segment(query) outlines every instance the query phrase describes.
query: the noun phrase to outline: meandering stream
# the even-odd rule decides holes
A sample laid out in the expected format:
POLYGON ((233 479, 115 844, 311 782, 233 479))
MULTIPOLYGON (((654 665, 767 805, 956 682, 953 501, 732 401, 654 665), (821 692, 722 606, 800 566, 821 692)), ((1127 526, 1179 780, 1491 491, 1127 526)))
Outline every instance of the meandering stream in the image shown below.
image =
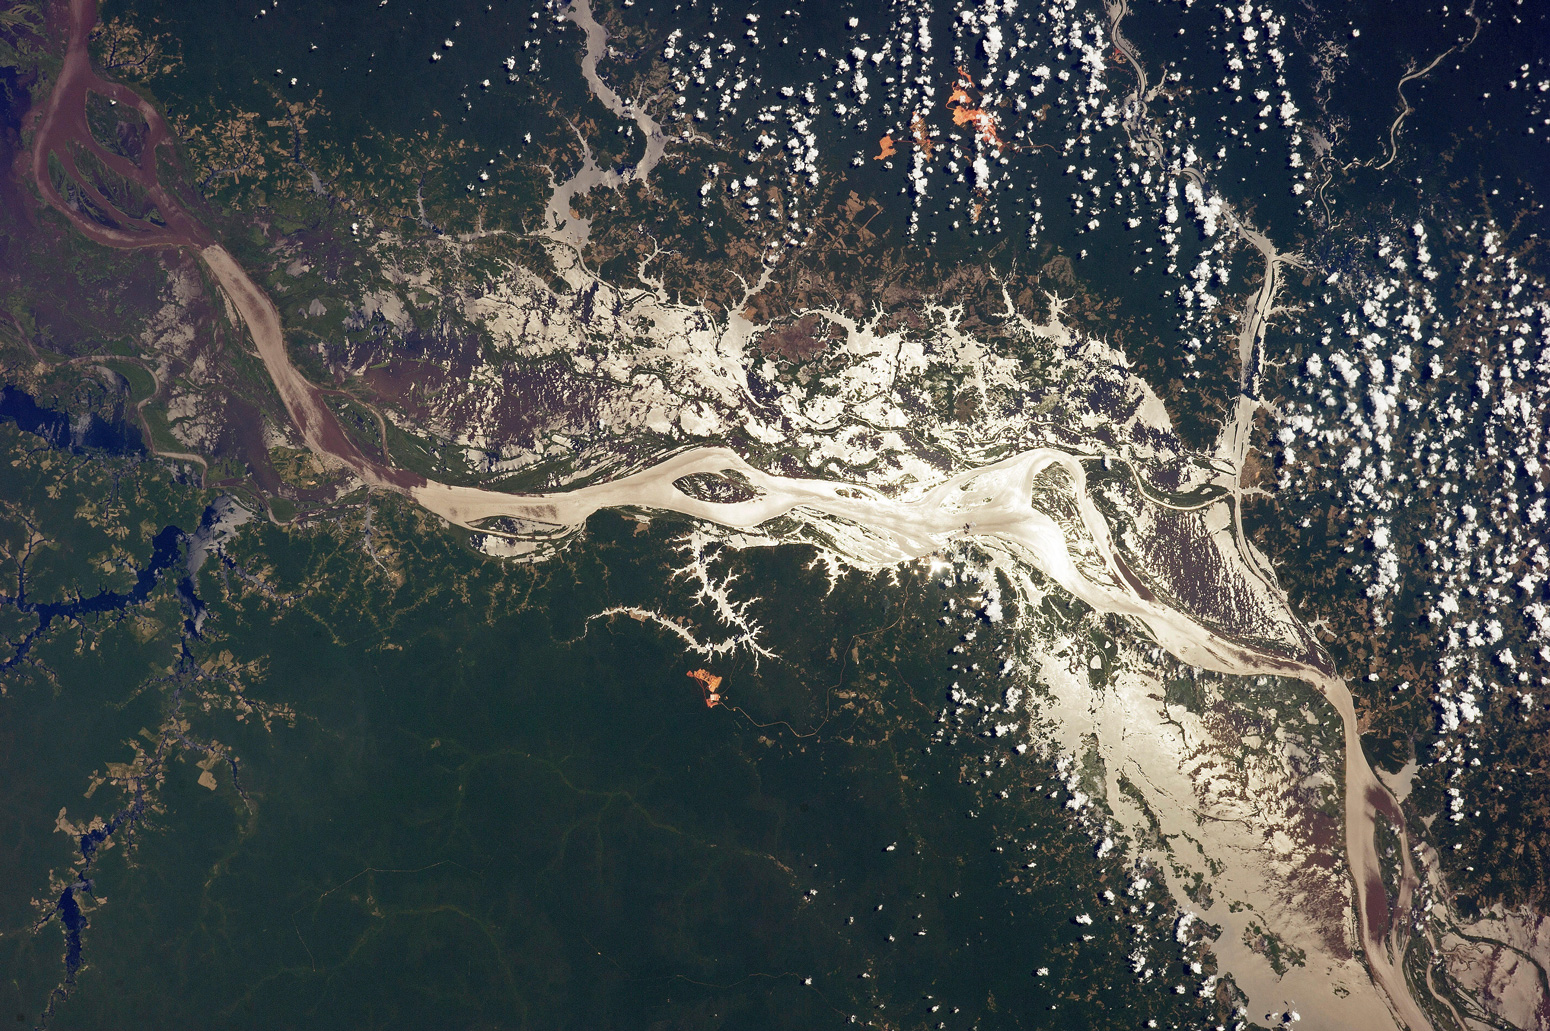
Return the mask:
MULTIPOLYGON (((1308 634, 1303 655, 1281 655, 1219 634, 1156 599, 1136 582, 1113 546, 1108 524, 1088 495, 1083 457, 1052 448, 1037 448, 982 468, 963 470, 914 500, 894 500, 853 484, 769 475, 726 448, 698 448, 613 481, 553 494, 523 495, 439 483, 366 457, 346 436, 318 390, 288 361, 280 312, 235 260, 156 180, 156 149, 171 134, 158 113, 129 90, 100 78, 90 67, 86 38, 96 18, 96 0, 70 0, 70 41, 59 79, 38 117, 32 156, 35 181, 42 196, 88 237, 112 247, 179 246, 197 251, 240 315, 293 424, 308 447, 327 463, 348 470, 366 484, 400 493, 458 526, 475 527, 496 517, 520 520, 543 531, 563 533, 604 508, 628 507, 671 511, 731 529, 755 528, 778 516, 832 521, 858 529, 845 546, 844 559, 872 569, 922 558, 967 533, 993 539, 1095 609, 1135 619, 1164 648, 1187 663, 1228 674, 1294 677, 1314 685, 1338 712, 1344 725, 1346 850, 1356 894, 1359 932, 1371 974, 1402 1022, 1414 1031, 1432 1026, 1406 985, 1402 965, 1409 935, 1411 899, 1418 882, 1405 840, 1396 912, 1389 911, 1375 841, 1378 815, 1385 814, 1405 837, 1398 804, 1364 758, 1351 693, 1308 634), (128 218, 89 186, 93 202, 112 214, 119 229, 92 222, 64 202, 47 173, 51 154, 73 171, 70 144, 88 149, 110 167, 141 184, 162 213, 165 226, 128 218), (1086 575, 1076 567, 1058 522, 1032 505, 1032 480, 1052 466, 1066 470, 1084 529, 1097 544, 1105 576, 1086 575), (86 126, 85 103, 88 90, 137 106, 151 127, 140 165, 97 146, 86 126), (753 501, 718 503, 694 499, 673 486, 685 474, 737 471, 762 493, 753 501)), ((585 0, 576 0, 568 14, 587 34, 583 73, 601 100, 614 112, 635 121, 646 137, 645 157, 631 173, 597 169, 589 157, 580 175, 556 187, 549 205, 555 239, 580 249, 587 226, 568 211, 572 196, 650 173, 666 145, 660 129, 639 106, 622 101, 599 78, 596 65, 606 38, 585 0)), ((1250 395, 1260 335, 1273 308, 1282 256, 1261 236, 1245 234, 1267 260, 1266 280, 1250 311, 1238 349, 1245 395, 1224 435, 1225 483, 1236 496, 1254 409, 1250 395)), ((1234 531, 1245 568, 1286 603, 1238 521, 1234 531)))

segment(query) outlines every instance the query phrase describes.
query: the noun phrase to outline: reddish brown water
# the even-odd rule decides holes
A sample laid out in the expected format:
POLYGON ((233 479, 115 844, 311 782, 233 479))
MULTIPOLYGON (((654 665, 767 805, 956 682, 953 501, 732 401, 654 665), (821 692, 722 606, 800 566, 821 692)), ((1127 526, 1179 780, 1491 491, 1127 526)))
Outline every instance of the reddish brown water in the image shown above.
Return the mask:
MULTIPOLYGON (((789 505, 823 502, 832 508, 850 503, 831 495, 833 485, 816 481, 780 481, 748 466, 735 456, 696 451, 620 481, 563 494, 527 499, 471 488, 450 488, 365 456, 347 436, 316 387, 297 372, 286 354, 279 311, 202 223, 186 211, 157 178, 157 152, 172 134, 157 110, 128 88, 100 77, 91 66, 88 43, 97 15, 97 0, 60 0, 60 15, 68 19, 68 47, 58 79, 45 104, 31 116, 36 127, 32 153, 20 156, 43 198, 92 241, 114 248, 162 247, 191 248, 198 252, 240 313, 298 432, 319 457, 350 470, 366 483, 404 493, 455 522, 474 523, 479 511, 504 515, 515 504, 519 515, 554 522, 552 509, 569 505, 584 513, 612 504, 649 502, 728 525, 745 525, 728 514, 750 506, 699 504, 657 482, 688 472, 737 466, 774 494, 790 493, 789 505), (139 110, 149 127, 138 164, 99 145, 89 131, 86 113, 90 91, 139 110), (71 147, 84 148, 109 168, 142 187, 166 224, 159 225, 127 214, 79 175, 71 147), (55 159, 85 197, 118 224, 116 228, 97 223, 69 205, 50 177, 50 158, 55 159), (606 498, 590 503, 591 495, 600 491, 606 498), (684 470, 669 468, 676 462, 691 464, 684 470)), ((1304 663, 1218 639, 1179 614, 1162 610, 1123 569, 1122 579, 1133 587, 1125 611, 1151 613, 1151 618, 1178 624, 1176 636, 1160 637, 1174 653, 1232 673, 1292 675, 1318 685, 1340 711, 1347 728, 1346 840, 1369 969, 1403 1020, 1415 1030, 1429 1023, 1406 990, 1400 966, 1408 936, 1407 913, 1416 881, 1396 803, 1362 758, 1349 693, 1316 652, 1304 663), (1403 847, 1402 884, 1394 913, 1383 889, 1373 837, 1379 811, 1395 821, 1403 847)), ((1259 307, 1268 311, 1275 268, 1274 255, 1259 307)), ((1007 532, 1023 524, 1020 509, 1007 532)), ((1047 460, 1070 459, 1050 452, 1047 460)))

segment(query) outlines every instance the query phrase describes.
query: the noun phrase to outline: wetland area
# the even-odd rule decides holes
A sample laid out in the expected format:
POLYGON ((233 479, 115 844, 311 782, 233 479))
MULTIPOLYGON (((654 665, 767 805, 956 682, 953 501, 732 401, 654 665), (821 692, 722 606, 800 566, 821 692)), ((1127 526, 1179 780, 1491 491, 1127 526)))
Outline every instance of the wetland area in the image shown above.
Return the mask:
POLYGON ((1532 815, 1505 849, 1463 851, 1515 802, 1538 814, 1548 649, 1539 403, 1550 390, 1550 309, 1538 268, 1537 135, 1550 73, 1533 57, 1468 126, 1438 123, 1489 53, 1532 52, 1547 16, 1431 9, 1407 27, 1391 9, 1000 4, 794 9, 574 1, 513 6, 197 9, 158 0, 57 0, 0 7, 6 74, 0 176, 0 885, 0 1018, 36 1028, 174 1026, 968 1028, 1531 1027, 1550 1019, 1550 960, 1532 815), (1434 174, 1472 221, 1410 195, 1434 174), (1397 112, 1364 101, 1353 81, 1396 82, 1397 112))

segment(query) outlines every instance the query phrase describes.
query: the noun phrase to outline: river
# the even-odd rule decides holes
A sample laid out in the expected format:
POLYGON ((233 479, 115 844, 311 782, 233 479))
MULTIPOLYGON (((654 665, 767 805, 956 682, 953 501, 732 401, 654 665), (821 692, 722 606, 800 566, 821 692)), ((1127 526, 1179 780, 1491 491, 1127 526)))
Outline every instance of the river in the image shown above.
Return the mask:
MULTIPOLYGON (((1294 677, 1315 686, 1338 712, 1344 727, 1346 850, 1356 897, 1357 924, 1370 973, 1400 1022, 1414 1031, 1433 1026, 1407 988, 1402 966, 1410 928, 1410 901, 1418 883, 1397 802, 1363 755, 1352 695, 1305 629, 1305 654, 1284 656, 1215 633, 1181 611, 1160 603, 1138 584, 1115 552, 1108 523, 1087 495, 1084 457, 1051 447, 1033 449, 988 466, 960 471, 913 500, 894 500, 853 484, 769 475, 726 448, 696 448, 609 482, 553 494, 523 495, 443 484, 368 458, 351 443, 318 391, 288 360, 280 312, 224 247, 157 182, 155 152, 171 133, 157 111, 124 87, 105 81, 90 68, 86 39, 96 18, 96 0, 70 0, 70 44, 55 87, 37 118, 32 157, 35 181, 43 197, 88 237, 111 247, 178 246, 197 252, 248 328, 262 362, 301 438, 319 458, 372 486, 401 493, 452 523, 473 529, 496 517, 519 519, 549 534, 577 527, 598 510, 623 507, 671 511, 731 529, 753 529, 780 515, 852 526, 842 558, 860 567, 877 568, 921 559, 969 533, 995 542, 1097 610, 1135 619, 1164 648, 1186 663, 1232 675, 1294 677), (65 204, 48 176, 48 157, 57 156, 73 173, 72 142, 145 187, 164 217, 164 227, 127 217, 94 190, 92 199, 121 223, 117 230, 88 220, 65 204), (1032 480, 1052 466, 1066 470, 1084 529, 1101 553, 1104 576, 1090 576, 1077 569, 1057 520, 1032 505, 1032 480), (140 166, 98 146, 86 127, 85 100, 88 89, 137 106, 151 127, 140 166), (673 485, 685 474, 739 472, 761 493, 755 500, 721 504, 692 498, 673 485), (1375 837, 1378 814, 1388 814, 1401 835, 1404 866, 1394 913, 1383 888, 1375 837)), ((588 227, 568 211, 572 196, 648 174, 666 145, 660 130, 640 107, 620 100, 599 78, 596 64, 607 39, 584 0, 577 0, 567 14, 587 35, 583 73, 608 109, 635 121, 646 136, 645 158, 631 173, 599 169, 589 159, 579 176, 556 186, 549 207, 554 241, 580 249, 588 227)), ((1266 279, 1246 318, 1238 349, 1244 393, 1222 438, 1223 483, 1236 497, 1256 403, 1251 398, 1260 339, 1274 306, 1280 266, 1289 260, 1250 228, 1239 229, 1266 259, 1266 279)), ((1233 530, 1244 564, 1257 579, 1274 588, 1264 564, 1244 535, 1240 517, 1233 530)))

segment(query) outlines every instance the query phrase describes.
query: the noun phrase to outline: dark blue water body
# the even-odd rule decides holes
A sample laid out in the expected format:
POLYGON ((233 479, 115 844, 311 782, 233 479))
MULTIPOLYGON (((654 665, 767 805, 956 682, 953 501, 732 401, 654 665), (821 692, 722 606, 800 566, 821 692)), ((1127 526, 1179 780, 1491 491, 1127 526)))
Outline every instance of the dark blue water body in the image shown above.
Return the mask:
MULTIPOLYGON (((56 619, 80 620, 93 615, 120 610, 146 602, 164 571, 179 560, 181 546, 189 536, 175 524, 164 527, 152 540, 153 550, 149 563, 137 572, 135 584, 127 591, 103 591, 93 596, 53 602, 33 602, 27 598, 25 571, 19 579, 16 597, 0 595, 0 602, 37 616, 38 622, 16 647, 16 654, 0 663, 0 671, 21 663, 37 638, 47 631, 56 619)), ((14 422, 21 430, 44 439, 50 446, 77 453, 92 452, 113 455, 145 454, 145 448, 139 430, 127 421, 107 421, 92 413, 74 418, 68 413, 39 405, 32 395, 8 383, 0 388, 0 419, 14 422)), ((189 614, 184 627, 191 636, 197 636, 205 605, 197 598, 191 578, 185 576, 179 585, 179 596, 189 614)), ((205 512, 202 527, 210 523, 214 509, 205 512)))
MULTIPOLYGON (((166 526, 154 537, 151 561, 137 573, 135 585, 125 592, 103 591, 91 597, 59 602, 36 603, 26 600, 24 576, 20 578, 17 598, 0 600, 37 615, 39 622, 0 670, 21 661, 35 640, 58 618, 80 619, 90 614, 115 611, 147 601, 166 570, 177 565, 188 571, 178 581, 178 595, 186 613, 182 659, 186 670, 193 661, 188 649, 188 638, 197 638, 208 609, 197 595, 193 574, 196 563, 180 561, 184 544, 207 549, 212 539, 231 532, 245 520, 232 521, 233 499, 223 496, 207 507, 195 532, 191 536, 175 525, 166 526)), ((90 923, 81 905, 81 896, 93 894, 92 871, 102 845, 118 832, 130 836, 149 804, 143 784, 156 775, 150 771, 137 784, 129 801, 105 822, 77 836, 77 850, 81 860, 74 880, 59 893, 44 922, 57 918, 65 939, 65 975, 50 995, 40 1027, 45 1026, 55 1007, 73 992, 82 963, 84 932, 90 923)), ((238 794, 246 801, 236 757, 226 758, 238 794)), ((152 759, 153 768, 164 761, 164 748, 158 748, 152 759)), ((179 736, 180 744, 197 748, 202 747, 179 736)), ((174 706, 179 691, 173 691, 174 706)))
POLYGON ((74 894, 80 885, 72 885, 62 893, 56 905, 56 910, 66 930, 66 960, 67 978, 73 980, 80 965, 81 949, 80 931, 85 927, 85 919, 74 894))
POLYGON ((44 1015, 46 1021, 56 1003, 68 995, 75 983, 82 963, 83 942, 82 935, 88 923, 79 899, 80 893, 91 894, 94 890, 90 875, 100 846, 121 828, 132 827, 143 813, 147 803, 143 788, 137 788, 131 801, 103 824, 78 836, 77 849, 83 861, 74 881, 65 888, 57 898, 50 916, 59 919, 65 938, 65 978, 52 994, 44 1015))
POLYGON ((27 599, 25 576, 20 577, 16 597, 0 596, 0 604, 11 604, 21 611, 37 615, 38 622, 16 647, 15 654, 0 664, 0 670, 9 669, 24 658, 37 638, 44 633, 57 618, 80 620, 90 615, 116 611, 145 602, 159 580, 162 572, 177 561, 185 534, 174 524, 161 529, 154 539, 151 561, 138 571, 135 584, 129 591, 104 591, 92 596, 64 601, 34 602, 27 599))
MULTIPOLYGON (((57 918, 65 940, 65 975, 51 993, 38 1029, 45 1028, 56 1006, 72 994, 82 965, 84 933, 90 922, 82 908, 81 896, 94 893, 92 872, 101 847, 116 834, 131 836, 150 803, 143 784, 156 779, 158 769, 170 753, 168 744, 180 745, 204 752, 209 749, 178 734, 171 741, 164 739, 151 756, 151 767, 138 781, 128 802, 101 824, 77 836, 76 848, 81 860, 74 880, 61 891, 43 922, 57 918)), ((95 612, 145 601, 163 569, 177 561, 182 543, 190 537, 171 525, 155 537, 152 563, 142 570, 132 591, 115 594, 105 593, 87 601, 95 612)), ((187 612, 181 662, 185 673, 194 667, 186 638, 199 636, 199 627, 206 615, 206 606, 197 596, 192 575, 186 575, 178 583, 179 596, 187 612)), ((226 760, 234 788, 245 804, 248 800, 237 757, 229 755, 226 760)), ((69 605, 44 605, 50 615, 76 615, 69 605)), ((219 515, 214 504, 203 515, 201 530, 206 530, 219 515)), ((175 709, 181 688, 173 690, 172 704, 175 709)))
POLYGON ((30 394, 7 383, 0 391, 0 419, 14 422, 21 430, 41 437, 52 446, 73 451, 93 450, 116 454, 143 454, 145 449, 140 430, 125 420, 107 421, 92 413, 73 419, 67 413, 41 406, 30 394))
POLYGON ((184 534, 176 525, 169 525, 161 530, 153 540, 152 560, 138 572, 135 585, 127 592, 102 592, 92 597, 66 602, 39 603, 29 607, 23 599, 18 598, 18 606, 39 614, 41 626, 46 628, 54 618, 62 617, 78 619, 86 615, 116 610, 144 602, 159 579, 160 573, 176 560, 184 534))

